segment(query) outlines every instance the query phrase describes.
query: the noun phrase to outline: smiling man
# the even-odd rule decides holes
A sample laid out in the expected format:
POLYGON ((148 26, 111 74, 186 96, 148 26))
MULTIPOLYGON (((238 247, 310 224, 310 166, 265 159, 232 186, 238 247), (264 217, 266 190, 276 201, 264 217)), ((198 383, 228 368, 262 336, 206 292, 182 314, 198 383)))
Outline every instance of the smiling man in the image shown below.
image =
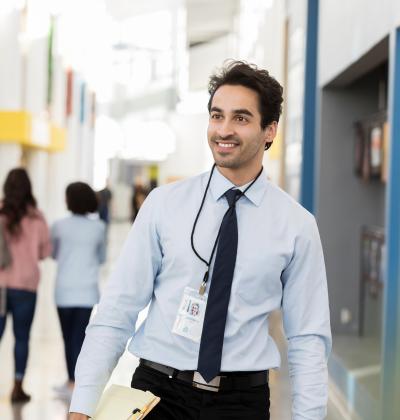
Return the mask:
MULTIPOLYGON (((237 185, 243 184, 253 179, 260 170, 265 147, 270 146, 276 134, 279 114, 269 124, 265 124, 259 111, 260 101, 257 92, 250 88, 240 85, 232 85, 226 84, 220 86, 214 93, 210 99, 209 105, 210 119, 208 130, 208 140, 216 164, 220 172, 237 185)), ((272 85, 280 96, 280 87, 275 80, 276 86, 272 85)))
POLYGON ((262 166, 263 152, 270 147, 276 135, 282 101, 282 87, 268 72, 246 63, 233 61, 210 79, 208 142, 216 162, 210 172, 153 190, 142 207, 125 244, 112 277, 103 295, 97 312, 89 327, 76 369, 76 385, 71 406, 71 420, 87 419, 93 414, 103 388, 130 338, 128 350, 141 359, 130 386, 151 391, 162 399, 147 418, 151 420, 237 420, 269 420, 269 370, 280 367, 280 355, 268 331, 270 312, 281 308, 288 343, 288 357, 292 388, 293 420, 325 418, 327 399, 327 359, 331 346, 328 297, 323 253, 315 218, 275 185, 268 181, 262 166), (150 303, 147 320, 135 331, 138 313, 150 303))

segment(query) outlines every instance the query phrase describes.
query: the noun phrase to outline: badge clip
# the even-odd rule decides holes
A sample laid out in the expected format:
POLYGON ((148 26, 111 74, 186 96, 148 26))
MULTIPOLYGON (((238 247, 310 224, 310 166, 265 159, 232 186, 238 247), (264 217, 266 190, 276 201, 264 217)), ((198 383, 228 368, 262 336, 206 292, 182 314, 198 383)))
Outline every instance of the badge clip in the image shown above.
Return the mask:
POLYGON ((199 293, 202 297, 203 296, 206 290, 208 277, 208 270, 205 274, 202 282, 199 289, 199 293))
POLYGON ((202 296, 203 296, 206 290, 207 283, 204 281, 203 281, 200 286, 199 290, 199 294, 202 296))

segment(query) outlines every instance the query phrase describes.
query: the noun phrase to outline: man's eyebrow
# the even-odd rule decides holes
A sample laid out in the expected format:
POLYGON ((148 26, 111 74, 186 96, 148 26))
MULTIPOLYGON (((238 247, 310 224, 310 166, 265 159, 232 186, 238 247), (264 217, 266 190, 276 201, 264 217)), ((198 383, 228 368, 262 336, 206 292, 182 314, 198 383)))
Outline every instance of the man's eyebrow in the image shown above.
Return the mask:
POLYGON ((253 117, 254 115, 247 109, 237 109, 232 111, 234 112, 232 113, 237 114, 242 114, 247 115, 253 117))
MULTIPOLYGON (((234 114, 242 114, 247 115, 252 117, 254 116, 248 109, 242 108, 244 109, 236 109, 231 112, 234 114)), ((214 112, 223 113, 223 110, 215 106, 213 106, 210 110, 210 112, 214 112)))

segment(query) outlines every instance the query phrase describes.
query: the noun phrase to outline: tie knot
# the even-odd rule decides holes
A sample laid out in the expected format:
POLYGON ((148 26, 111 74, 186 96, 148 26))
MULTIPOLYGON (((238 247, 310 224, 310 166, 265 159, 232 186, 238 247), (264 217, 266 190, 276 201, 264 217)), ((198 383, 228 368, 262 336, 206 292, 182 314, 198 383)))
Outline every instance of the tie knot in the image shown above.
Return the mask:
POLYGON ((228 202, 229 207, 234 206, 238 198, 239 197, 243 194, 242 193, 239 189, 231 189, 227 191, 224 194, 228 202))

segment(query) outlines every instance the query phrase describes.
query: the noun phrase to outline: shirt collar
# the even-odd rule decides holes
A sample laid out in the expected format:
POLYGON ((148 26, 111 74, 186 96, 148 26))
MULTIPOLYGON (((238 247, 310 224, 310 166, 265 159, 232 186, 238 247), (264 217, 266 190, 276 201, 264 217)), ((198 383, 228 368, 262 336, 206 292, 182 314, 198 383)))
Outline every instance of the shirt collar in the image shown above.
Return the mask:
MULTIPOLYGON (((216 202, 223 196, 226 191, 233 188, 238 188, 243 192, 252 181, 240 187, 236 187, 234 184, 221 174, 217 167, 216 167, 213 174, 210 185, 210 190, 213 197, 216 202)), ((261 203, 267 188, 268 182, 264 169, 263 170, 256 182, 255 182, 245 194, 246 198, 250 200, 254 205, 259 206, 261 203)))

